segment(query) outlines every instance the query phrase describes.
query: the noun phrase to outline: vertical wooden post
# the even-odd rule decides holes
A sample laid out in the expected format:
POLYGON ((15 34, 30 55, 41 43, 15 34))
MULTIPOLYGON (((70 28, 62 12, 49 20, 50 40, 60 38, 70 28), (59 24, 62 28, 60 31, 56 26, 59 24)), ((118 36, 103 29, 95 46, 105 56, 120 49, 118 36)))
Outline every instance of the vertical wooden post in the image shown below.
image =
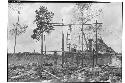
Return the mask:
POLYGON ((80 34, 79 36, 79 45, 80 43, 80 34))
POLYGON ((41 53, 43 56, 43 33, 42 31, 41 38, 41 53))
POLYGON ((95 33, 96 39, 96 50, 95 54, 96 60, 96 66, 98 63, 97 64, 98 59, 98 49, 97 40, 98 42, 97 30, 98 29, 97 24, 101 24, 103 23, 98 23, 96 19, 96 23, 93 24, 95 24, 96 34, 95 33))
POLYGON ((92 53, 93 53, 92 59, 93 57, 93 69, 95 65, 95 64, 94 60, 95 62, 94 58, 95 59, 94 55, 95 57, 94 53, 95 51, 94 48, 92 53))
POLYGON ((46 39, 45 34, 44 36, 44 42, 45 46, 44 51, 45 49, 45 56, 46 54, 46 41, 45 43, 46 39))
POLYGON ((46 54, 46 44, 45 46, 45 56, 46 54))
POLYGON ((89 42, 88 47, 90 52, 92 52, 92 41, 94 40, 90 39, 88 40, 89 42))
POLYGON ((64 60, 64 35, 62 31, 62 66, 63 68, 64 60))
POLYGON ((58 58, 57 51, 55 51, 54 54, 54 64, 57 65, 57 62, 58 58))
POLYGON ((83 35, 85 40, 86 46, 87 49, 85 50, 88 50, 87 39, 86 41, 85 33, 83 31, 83 25, 85 24, 82 24, 82 68, 83 66, 83 60, 85 55, 83 53, 83 35))
POLYGON ((70 33, 69 35, 67 31, 67 36, 66 41, 67 39, 67 46, 69 47, 67 47, 70 53, 70 49, 71 43, 68 41, 70 40, 69 37, 70 33))
POLYGON ((82 25, 82 53, 83 51, 83 23, 82 25))
POLYGON ((82 25, 82 68, 83 66, 83 23, 82 25))
MULTIPOLYGON (((97 24, 96 25, 96 66, 97 64, 97 60, 98 54, 97 43, 97 24)), ((96 19, 96 24, 97 22, 97 21, 96 19)))

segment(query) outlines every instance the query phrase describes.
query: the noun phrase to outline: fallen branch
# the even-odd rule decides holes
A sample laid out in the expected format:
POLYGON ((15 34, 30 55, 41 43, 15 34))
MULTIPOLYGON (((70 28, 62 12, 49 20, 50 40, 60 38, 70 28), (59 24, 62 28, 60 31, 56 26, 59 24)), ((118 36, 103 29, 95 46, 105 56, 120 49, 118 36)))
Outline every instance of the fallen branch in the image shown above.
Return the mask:
POLYGON ((42 70, 45 72, 49 74, 58 79, 60 79, 60 78, 56 76, 45 70, 42 70))

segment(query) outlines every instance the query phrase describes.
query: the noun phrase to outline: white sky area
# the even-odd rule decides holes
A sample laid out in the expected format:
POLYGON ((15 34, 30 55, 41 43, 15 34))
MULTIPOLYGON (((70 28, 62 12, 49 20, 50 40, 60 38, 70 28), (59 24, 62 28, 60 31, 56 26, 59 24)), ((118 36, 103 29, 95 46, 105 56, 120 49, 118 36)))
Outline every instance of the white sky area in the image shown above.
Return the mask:
MULTIPOLYGON (((32 22, 35 20, 35 10, 36 10, 41 6, 45 6, 49 9, 47 10, 54 12, 54 15, 53 22, 59 22, 61 23, 63 18, 63 23, 66 24, 71 23, 72 15, 72 11, 75 5, 75 3, 24 3, 22 7, 21 13, 20 16, 20 23, 21 25, 26 24, 28 25, 28 27, 25 33, 17 37, 17 41, 16 52, 32 52, 35 50, 36 52, 40 52, 40 45, 41 47, 40 41, 37 42, 31 38, 31 36, 33 33, 33 29, 36 28, 36 24, 32 22)), ((92 24, 96 20, 98 20, 98 22, 102 22, 103 23, 102 27, 104 31, 100 31, 101 36, 104 41, 107 45, 111 47, 117 52, 122 52, 122 3, 117 3, 113 2, 111 3, 98 3, 93 5, 92 8, 95 9, 101 8, 103 11, 103 12, 100 16, 93 19, 93 20, 89 22, 87 22, 92 24)), ((56 26, 54 31, 53 31, 49 34, 45 34, 46 36, 46 42, 45 40, 44 45, 46 44, 47 51, 48 50, 61 50, 62 43, 62 31, 64 32, 65 36, 65 41, 66 39, 66 34, 68 31, 68 27, 64 27, 56 26)), ((8 31, 13 28, 13 23, 14 25, 17 21, 17 15, 18 17, 17 11, 15 11, 10 8, 8 10, 8 31)), ((73 43, 78 44, 78 34, 82 33, 76 28, 81 27, 79 26, 74 26, 73 28, 73 32, 71 33, 75 36, 72 37, 73 43)), ((12 36, 8 34, 8 52, 13 52, 14 44, 14 36, 12 36)), ((15 6, 14 3, 13 6, 15 6)), ((66 48, 66 45, 65 46, 66 48)))

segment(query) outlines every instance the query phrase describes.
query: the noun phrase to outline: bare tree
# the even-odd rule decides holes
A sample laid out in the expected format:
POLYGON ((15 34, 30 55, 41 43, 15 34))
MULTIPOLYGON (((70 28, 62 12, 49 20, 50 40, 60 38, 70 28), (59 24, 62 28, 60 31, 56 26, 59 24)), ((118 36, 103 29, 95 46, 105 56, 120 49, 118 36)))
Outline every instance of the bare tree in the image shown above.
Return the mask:
MULTIPOLYGON (((99 16, 102 12, 102 9, 95 9, 91 7, 97 3, 76 3, 76 4, 73 11, 73 17, 72 22, 74 23, 78 23, 83 24, 82 27, 82 28, 80 28, 82 32, 82 37, 84 37, 85 42, 87 50, 88 48, 87 39, 85 33, 85 31, 84 30, 87 30, 85 29, 83 30, 83 26, 83 25, 89 21, 90 21, 95 18, 99 16)), ((89 26, 89 29, 93 27, 89 26)), ((83 43, 83 40, 82 41, 83 43)))
POLYGON ((18 12, 18 17, 16 18, 18 18, 17 22, 13 24, 13 28, 9 30, 9 34, 13 36, 14 34, 15 39, 14 50, 14 54, 16 50, 16 43, 17 45, 16 39, 17 41, 17 36, 21 35, 21 34, 26 32, 26 28, 29 26, 27 25, 26 24, 22 26, 19 22, 20 9, 21 9, 22 4, 18 3, 14 3, 13 5, 13 3, 9 3, 9 6, 8 7, 12 10, 18 12))

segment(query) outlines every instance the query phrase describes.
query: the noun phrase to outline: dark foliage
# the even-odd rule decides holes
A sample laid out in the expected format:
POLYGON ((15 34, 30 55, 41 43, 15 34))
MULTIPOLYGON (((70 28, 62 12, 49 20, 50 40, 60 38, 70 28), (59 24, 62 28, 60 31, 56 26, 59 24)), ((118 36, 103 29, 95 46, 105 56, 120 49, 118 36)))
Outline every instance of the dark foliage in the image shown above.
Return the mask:
POLYGON ((48 11, 47 7, 42 6, 41 5, 39 9, 35 11, 36 15, 36 17, 34 21, 36 24, 37 26, 38 27, 33 30, 33 35, 31 35, 31 38, 36 39, 39 41, 40 39, 41 34, 44 32, 50 33, 51 31, 52 29, 53 31, 53 27, 54 28, 50 22, 51 22, 54 15, 54 13, 49 11, 48 11))

